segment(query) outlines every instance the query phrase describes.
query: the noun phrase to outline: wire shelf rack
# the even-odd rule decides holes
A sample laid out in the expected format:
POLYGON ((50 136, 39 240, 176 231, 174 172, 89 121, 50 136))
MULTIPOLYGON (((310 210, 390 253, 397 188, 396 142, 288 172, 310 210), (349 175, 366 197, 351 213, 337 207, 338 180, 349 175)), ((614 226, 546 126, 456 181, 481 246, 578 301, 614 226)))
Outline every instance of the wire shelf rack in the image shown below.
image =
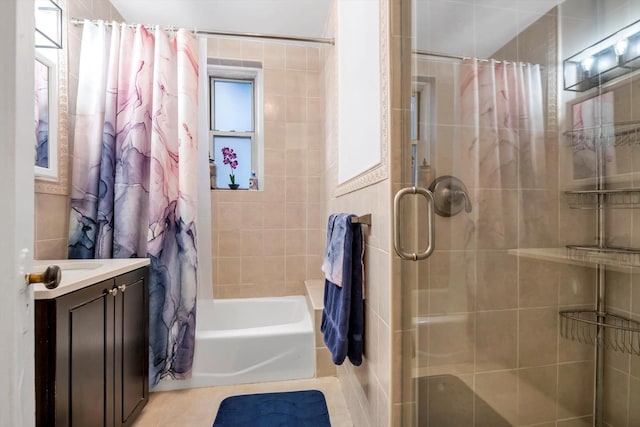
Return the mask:
POLYGON ((640 267, 640 250, 632 248, 618 247, 603 247, 587 245, 566 245, 568 258, 582 262, 593 263, 598 263, 631 267, 640 267))
POLYGON ((563 134, 569 141, 571 145, 575 147, 586 146, 593 146, 597 144, 619 146, 640 144, 640 121, 628 121, 630 122, 607 123, 592 127, 575 129, 564 132, 563 134))
POLYGON ((599 313, 593 310, 560 311, 560 331, 562 337, 585 344, 596 344, 597 340, 597 326, 604 327, 604 333, 603 342, 606 348, 614 351, 632 354, 636 355, 640 355, 640 322, 610 313, 599 313))
POLYGON ((640 189, 626 188, 628 189, 594 190, 565 191, 565 193, 569 207, 575 209, 595 209, 601 206, 608 208, 636 208, 640 207, 640 189))

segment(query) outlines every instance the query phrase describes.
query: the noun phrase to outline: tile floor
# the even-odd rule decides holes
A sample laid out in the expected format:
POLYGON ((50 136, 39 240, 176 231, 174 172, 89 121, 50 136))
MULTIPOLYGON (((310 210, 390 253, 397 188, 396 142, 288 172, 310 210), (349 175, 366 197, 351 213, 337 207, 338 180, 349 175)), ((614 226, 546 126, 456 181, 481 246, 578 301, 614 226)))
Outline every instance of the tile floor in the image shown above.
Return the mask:
POLYGON ((347 408, 339 381, 336 377, 317 378, 288 381, 211 387, 165 392, 150 393, 150 401, 132 427, 212 427, 219 405, 225 397, 241 394, 316 389, 324 393, 329 411, 332 427, 347 427, 353 425, 347 408))

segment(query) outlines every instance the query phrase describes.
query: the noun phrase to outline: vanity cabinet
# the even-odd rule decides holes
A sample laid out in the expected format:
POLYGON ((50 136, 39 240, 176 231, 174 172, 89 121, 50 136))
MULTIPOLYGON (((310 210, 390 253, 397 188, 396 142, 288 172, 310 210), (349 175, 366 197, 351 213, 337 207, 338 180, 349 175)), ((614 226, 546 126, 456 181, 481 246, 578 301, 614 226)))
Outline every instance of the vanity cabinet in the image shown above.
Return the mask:
POLYGON ((144 267, 99 282, 55 298, 36 300, 35 310, 36 354, 36 418, 38 426, 99 427, 130 426, 148 401, 148 268, 144 267))

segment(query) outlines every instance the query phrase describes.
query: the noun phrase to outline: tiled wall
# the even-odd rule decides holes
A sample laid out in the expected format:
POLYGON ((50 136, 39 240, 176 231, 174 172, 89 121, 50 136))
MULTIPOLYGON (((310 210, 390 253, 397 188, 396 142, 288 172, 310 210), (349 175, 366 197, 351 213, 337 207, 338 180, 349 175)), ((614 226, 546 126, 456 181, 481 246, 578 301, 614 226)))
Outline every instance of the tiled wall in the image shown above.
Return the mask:
POLYGON ((320 268, 325 238, 325 189, 321 176, 324 170, 324 91, 321 77, 322 61, 319 47, 260 41, 218 38, 208 39, 209 58, 258 61, 262 63, 264 75, 264 180, 260 184, 261 191, 245 191, 215 190, 211 191, 212 217, 213 283, 214 297, 223 298, 273 296, 305 294, 304 279, 320 278, 320 268))
POLYGON ((35 230, 34 259, 40 260, 63 259, 67 258, 67 247, 69 212, 69 197, 60 195, 41 193, 35 193, 35 230))
MULTIPOLYGON (((327 105, 326 114, 326 163, 323 174, 327 203, 325 215, 336 212, 347 212, 357 214, 372 213, 372 227, 364 226, 365 244, 365 284, 366 282, 364 356, 362 366, 354 367, 348 360, 338 367, 338 374, 354 426, 389 426, 391 418, 391 357, 392 353, 391 336, 391 314, 390 227, 390 180, 386 179, 375 184, 341 196, 336 196, 338 170, 337 121, 337 104, 336 57, 334 48, 324 48, 324 74, 327 105)), ((335 15, 335 2, 333 3, 327 29, 329 36, 334 35, 335 15)))
MULTIPOLYGON (((67 257, 68 226, 69 218, 69 197, 53 194, 35 193, 35 259, 63 259, 67 257)), ((75 103, 78 81, 78 70, 82 27, 69 24, 68 29, 68 52, 68 62, 69 136, 69 153, 73 153, 73 132, 75 121, 75 103)), ((122 21, 121 17, 108 0, 67 0, 66 5, 68 17, 82 19, 98 19, 122 21)), ((72 160, 70 159, 68 164, 71 169, 72 160)))

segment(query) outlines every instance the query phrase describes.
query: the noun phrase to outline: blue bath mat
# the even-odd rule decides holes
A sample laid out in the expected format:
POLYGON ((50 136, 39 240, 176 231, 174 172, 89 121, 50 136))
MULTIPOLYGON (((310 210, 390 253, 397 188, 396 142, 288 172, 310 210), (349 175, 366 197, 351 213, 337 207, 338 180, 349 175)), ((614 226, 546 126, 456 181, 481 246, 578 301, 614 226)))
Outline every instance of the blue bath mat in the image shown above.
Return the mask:
POLYGON ((326 403, 323 393, 317 390, 305 390, 303 391, 267 393, 232 396, 224 399, 221 403, 214 422, 213 427, 274 427, 279 426, 304 427, 330 427, 330 420, 326 403))

